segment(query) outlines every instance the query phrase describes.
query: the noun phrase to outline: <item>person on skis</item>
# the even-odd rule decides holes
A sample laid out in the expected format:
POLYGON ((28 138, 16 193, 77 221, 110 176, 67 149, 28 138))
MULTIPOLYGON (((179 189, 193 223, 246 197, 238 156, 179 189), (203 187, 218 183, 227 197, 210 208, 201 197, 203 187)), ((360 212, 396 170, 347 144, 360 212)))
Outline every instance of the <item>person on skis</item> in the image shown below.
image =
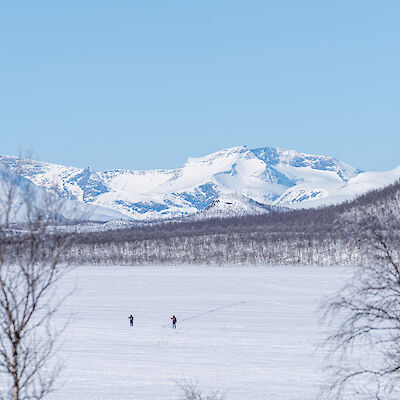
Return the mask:
POLYGON ((171 319, 172 321, 172 328, 176 329, 176 325, 177 319, 174 314, 171 319))
POLYGON ((130 326, 134 326, 133 325, 134 318, 132 314, 129 316, 130 326))

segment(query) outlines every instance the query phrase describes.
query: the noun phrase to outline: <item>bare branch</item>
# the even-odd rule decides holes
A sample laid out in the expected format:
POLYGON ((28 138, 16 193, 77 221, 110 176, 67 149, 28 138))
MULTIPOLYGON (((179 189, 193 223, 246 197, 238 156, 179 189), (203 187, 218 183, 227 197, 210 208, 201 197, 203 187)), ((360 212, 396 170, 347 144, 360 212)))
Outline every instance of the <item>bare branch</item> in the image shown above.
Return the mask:
POLYGON ((60 229, 59 225, 63 217, 63 201, 50 194, 33 190, 32 184, 17 174, 0 167, 0 373, 8 378, 9 389, 0 396, 5 400, 40 400, 51 392, 59 372, 59 366, 52 361, 57 348, 57 340, 61 332, 52 328, 52 319, 62 303, 63 298, 57 300, 55 285, 70 269, 69 265, 62 261, 61 256, 71 244, 74 239, 74 230, 67 231, 60 229))

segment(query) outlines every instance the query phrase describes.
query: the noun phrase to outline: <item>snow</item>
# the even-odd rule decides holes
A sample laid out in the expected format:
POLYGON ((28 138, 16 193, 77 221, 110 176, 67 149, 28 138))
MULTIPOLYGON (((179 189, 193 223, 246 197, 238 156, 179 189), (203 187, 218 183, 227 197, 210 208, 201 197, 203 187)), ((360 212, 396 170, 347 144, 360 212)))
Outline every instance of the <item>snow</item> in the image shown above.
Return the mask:
POLYGON ((175 176, 176 172, 175 170, 160 170, 138 171, 114 170, 109 171, 105 171, 98 174, 116 191, 137 194, 145 194, 154 190, 161 185, 175 176))
MULTIPOLYGON (((51 191, 55 185, 60 196, 108 208, 135 220, 151 220, 197 214, 205 209, 211 201, 228 196, 235 196, 242 199, 239 209, 241 214, 252 214, 251 200, 271 206, 295 208, 305 208, 334 204, 351 199, 372 189, 380 188, 391 183, 400 178, 400 167, 392 171, 384 172, 363 172, 333 157, 313 155, 272 147, 268 147, 250 150, 242 146, 222 150, 199 158, 189 158, 182 168, 170 170, 165 169, 144 171, 116 169, 97 173, 93 171, 29 160, 24 160, 24 176, 37 185, 51 191)), ((15 157, 0 156, 0 160, 13 167, 18 163, 15 157)), ((230 212, 221 208, 221 216, 230 212)), ((115 219, 114 214, 110 214, 109 219, 115 219)))
POLYGON ((196 381, 204 393, 219 390, 226 393, 226 400, 311 400, 318 393, 324 354, 318 346, 325 337, 325 328, 320 325, 317 309, 324 296, 342 286, 349 272, 341 268, 293 267, 189 267, 79 267, 60 282, 60 295, 76 287, 74 294, 63 305, 56 322, 61 325, 73 314, 73 319, 63 336, 64 344, 59 354, 66 362, 62 387, 48 398, 54 400, 178 399, 180 392, 175 382, 184 380, 196 381), (173 313, 178 317, 177 330, 170 329, 170 318, 173 313), (135 318, 134 328, 130 328, 128 317, 132 313, 135 318))
MULTIPOLYGON (((328 187, 330 186, 325 185, 325 196, 318 199, 303 202, 300 207, 303 208, 322 206, 333 204, 338 204, 347 200, 352 199, 360 195, 369 191, 383 188, 391 184, 400 179, 400 166, 392 170, 381 172, 363 172, 349 180, 346 184, 341 184, 336 187, 334 186, 328 187)), ((303 186, 307 187, 308 191, 312 190, 310 184, 306 184, 297 186, 300 188, 303 186)))
POLYGON ((45 190, 35 185, 25 177, 20 176, 16 176, 15 172, 0 164, 0 202, 6 203, 7 199, 5 197, 10 189, 8 181, 14 182, 15 196, 12 200, 14 210, 11 214, 10 219, 13 222, 22 221, 26 219, 27 215, 26 203, 25 199, 26 193, 30 193, 30 197, 31 205, 39 208, 51 199, 59 204, 59 210, 63 217, 70 219, 77 219, 101 221, 120 220, 130 220, 130 218, 112 209, 99 206, 95 206, 90 204, 82 204, 81 202, 65 199, 61 199, 55 195, 47 193, 45 190))

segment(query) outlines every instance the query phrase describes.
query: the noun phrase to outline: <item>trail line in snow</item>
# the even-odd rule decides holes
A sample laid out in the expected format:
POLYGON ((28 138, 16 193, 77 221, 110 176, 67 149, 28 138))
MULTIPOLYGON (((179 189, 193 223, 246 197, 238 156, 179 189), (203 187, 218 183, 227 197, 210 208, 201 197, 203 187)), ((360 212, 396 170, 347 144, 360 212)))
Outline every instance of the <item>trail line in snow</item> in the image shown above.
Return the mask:
MULTIPOLYGON (((244 301, 241 301, 241 302, 230 304, 223 306, 218 307, 211 309, 205 311, 188 317, 184 318, 179 321, 180 323, 194 319, 196 319, 208 314, 226 309, 237 306, 241 304, 244 304, 248 302, 244 301)), ((161 327, 167 327, 171 324, 166 324, 161 327)))

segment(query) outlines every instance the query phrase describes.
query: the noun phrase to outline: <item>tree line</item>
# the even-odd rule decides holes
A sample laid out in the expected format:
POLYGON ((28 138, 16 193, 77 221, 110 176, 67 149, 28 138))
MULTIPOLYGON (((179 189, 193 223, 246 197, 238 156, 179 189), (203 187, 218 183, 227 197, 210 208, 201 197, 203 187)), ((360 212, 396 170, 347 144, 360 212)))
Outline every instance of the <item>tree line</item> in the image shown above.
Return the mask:
POLYGON ((372 191, 353 200, 337 205, 312 209, 306 209, 258 215, 250 215, 192 221, 183 220, 162 222, 145 223, 119 229, 90 232, 80 232, 65 257, 71 262, 78 264, 111 264, 139 265, 162 264, 261 264, 346 265, 359 265, 368 261, 369 256, 350 233, 349 227, 361 212, 367 210, 378 214, 391 209, 398 209, 400 194, 400 181, 382 189, 372 191))

